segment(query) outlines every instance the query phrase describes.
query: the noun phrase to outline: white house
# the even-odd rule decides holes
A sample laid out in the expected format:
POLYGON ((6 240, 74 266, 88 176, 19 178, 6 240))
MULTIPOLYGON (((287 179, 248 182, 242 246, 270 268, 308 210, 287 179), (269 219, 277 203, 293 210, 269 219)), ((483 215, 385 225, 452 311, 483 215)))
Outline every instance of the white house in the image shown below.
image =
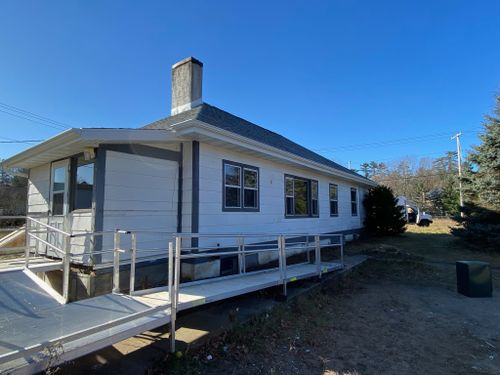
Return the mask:
MULTIPOLYGON (((297 144, 282 136, 202 101, 202 63, 194 58, 187 58, 172 66, 172 116, 137 129, 95 128, 70 129, 4 161, 6 167, 24 168, 29 171, 28 215, 36 217, 73 233, 109 231, 119 228, 145 231, 138 239, 138 248, 165 248, 165 239, 146 231, 205 233, 306 233, 313 232, 355 234, 361 229, 363 221, 362 197, 373 182, 297 144)), ((104 236, 74 238, 72 242, 73 264, 87 270, 103 269, 111 261, 112 253, 91 254, 96 251, 112 247, 112 236, 104 236)), ((223 246, 223 238, 206 242, 204 246, 223 246)), ((219 261, 209 272, 225 272, 219 261)), ((58 257, 50 248, 44 248, 48 255, 58 257)), ((184 272, 197 274, 195 265, 184 272)))

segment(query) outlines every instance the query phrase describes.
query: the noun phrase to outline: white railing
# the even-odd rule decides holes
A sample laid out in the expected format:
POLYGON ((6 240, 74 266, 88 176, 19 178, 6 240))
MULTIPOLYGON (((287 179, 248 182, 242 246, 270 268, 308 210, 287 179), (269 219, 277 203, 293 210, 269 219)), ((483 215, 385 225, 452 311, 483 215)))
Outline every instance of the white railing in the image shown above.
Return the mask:
POLYGON ((56 338, 47 342, 34 345, 30 347, 0 355, 0 362, 6 362, 39 352, 55 343, 66 343, 157 312, 170 310, 171 334, 171 351, 175 351, 175 330, 181 283, 181 262, 202 258, 219 258, 227 256, 236 256, 238 262, 236 274, 226 276, 221 276, 186 282, 182 282, 182 285, 207 282, 215 278, 219 279, 242 276, 246 274, 278 270, 283 295, 287 296, 287 284, 292 280, 287 277, 288 266, 297 265, 288 262, 289 258, 297 254, 306 254, 306 260, 300 264, 315 264, 316 276, 321 277, 324 272, 322 268, 322 248, 339 248, 339 263, 343 268, 343 254, 344 240, 342 234, 271 234, 267 233, 257 234, 210 234, 188 233, 167 233, 159 231, 135 230, 118 230, 72 234, 43 222, 39 219, 27 216, 0 216, 0 219, 26 219, 25 268, 30 269, 30 254, 38 255, 38 244, 43 244, 60 256, 63 262, 63 286, 62 297, 66 303, 69 299, 69 282, 71 258, 71 238, 89 237, 93 239, 107 235, 113 235, 113 248, 96 251, 92 248, 87 251, 94 255, 113 253, 113 293, 120 293, 120 266, 130 265, 129 295, 150 293, 164 288, 154 288, 135 292, 137 253, 155 253, 167 259, 168 275, 167 285, 168 297, 162 304, 106 323, 56 338), (137 248, 138 236, 152 233, 160 233, 168 238, 165 248, 137 248), (247 265, 248 255, 272 254, 267 260, 271 262, 278 261, 278 267, 252 270, 247 265), (63 238, 62 247, 56 240, 52 241, 51 233, 56 233, 63 238), (122 245, 122 236, 130 236, 130 249, 122 245), (130 253, 130 259, 125 262, 121 260, 121 254, 130 253), (215 240, 225 243, 222 247, 210 245, 215 240), (35 241, 35 246, 30 246, 31 240, 35 241), (47 234, 46 238, 42 238, 39 234, 47 234))
POLYGON ((130 252, 130 278, 128 291, 130 295, 143 294, 164 290, 165 287, 145 289, 139 292, 135 292, 135 273, 138 253, 167 251, 168 265, 168 279, 167 283, 168 299, 165 303, 170 302, 171 312, 171 350, 175 352, 175 328, 179 299, 181 279, 181 261, 186 260, 204 258, 218 258, 228 256, 236 256, 238 260, 237 272, 229 276, 217 276, 181 283, 185 285, 208 282, 215 278, 222 279, 240 276, 249 273, 265 272, 271 269, 263 269, 248 272, 246 262, 248 255, 275 254, 275 259, 271 256, 271 261, 278 259, 278 267, 271 268, 279 271, 282 294, 286 297, 289 280, 287 276, 287 269, 290 265, 287 260, 290 256, 305 252, 307 260, 302 263, 314 263, 316 267, 316 274, 320 279, 324 272, 321 265, 322 249, 339 247, 339 264, 343 267, 343 254, 344 240, 342 234, 212 234, 186 233, 169 233, 170 239, 166 248, 162 249, 137 249, 137 237, 142 233, 153 233, 154 231, 115 230, 114 235, 113 280, 113 293, 120 293, 120 277, 121 255, 130 252), (208 245, 200 246, 199 243, 207 239, 226 240, 223 249, 208 245), (130 248, 126 249, 121 246, 123 234, 131 237, 130 248), (273 239, 262 242, 262 238, 273 239), (233 242, 228 244, 228 239, 232 238, 233 242), (311 256, 312 251, 314 255, 314 262, 311 256))

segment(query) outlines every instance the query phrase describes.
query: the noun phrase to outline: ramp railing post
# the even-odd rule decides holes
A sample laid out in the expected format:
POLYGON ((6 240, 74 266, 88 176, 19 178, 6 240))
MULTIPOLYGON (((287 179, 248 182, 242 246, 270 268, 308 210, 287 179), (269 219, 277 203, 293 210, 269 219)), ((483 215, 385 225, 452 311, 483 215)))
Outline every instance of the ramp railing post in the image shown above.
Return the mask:
POLYGON ((130 292, 128 293, 132 294, 134 292, 135 288, 135 282, 136 262, 137 244, 136 237, 136 233, 131 233, 131 258, 130 279, 130 284, 129 288, 130 292))
MULTIPOLYGON (((34 247, 35 256, 38 257, 39 253, 39 243, 37 239, 35 239, 35 249, 34 247)), ((41 231, 40 224, 36 222, 35 227, 35 231, 37 235, 37 238, 41 231)), ((28 249, 30 248, 29 244, 29 240, 27 236, 26 241, 26 245, 28 248, 28 249)), ((26 220, 26 227, 29 233, 28 223, 28 220, 26 220)))
POLYGON ((71 241, 71 235, 65 235, 64 242, 64 246, 63 269, 63 280, 62 284, 63 290, 63 298, 65 302, 69 302, 69 291, 70 275, 71 241))
POLYGON ((279 235, 277 238, 278 257, 279 268, 280 276, 280 283, 283 283, 284 279, 283 268, 282 254, 281 249, 281 238, 279 235))
POLYGON ((278 248, 281 255, 282 274, 283 290, 283 296, 286 297, 287 295, 287 266, 286 255, 286 251, 285 247, 286 247, 285 239, 284 235, 280 235, 278 238, 278 248))
POLYGON ((314 239, 315 241, 315 260, 317 269, 318 277, 321 278, 321 252, 320 241, 320 237, 319 235, 315 235, 314 239))
POLYGON ((343 234, 340 234, 340 249, 341 265, 343 269, 344 267, 344 238, 343 234))
POLYGON ((28 217, 27 216, 25 227, 25 268, 29 268, 29 257, 30 253, 29 246, 30 242, 29 229, 30 222, 28 217))
POLYGON ((238 264, 239 274, 243 274, 246 272, 245 259, 244 248, 245 250, 244 242, 244 238, 242 237, 238 237, 238 264))
POLYGON ((173 242, 169 240, 168 247, 168 294, 170 303, 172 304, 173 299, 172 298, 172 293, 173 273, 174 266, 173 262, 174 258, 173 249, 173 242))
POLYGON ((170 337, 171 341, 170 350, 173 354, 175 351, 175 347, 176 321, 176 316, 178 304, 179 291, 180 271, 181 244, 181 237, 176 235, 175 242, 175 269, 174 273, 173 294, 173 298, 171 301, 171 327, 170 337))
POLYGON ((307 263, 311 263, 310 245, 309 236, 310 235, 306 235, 306 246, 307 259, 307 263))
POLYGON ((114 235, 114 240, 113 263, 113 285, 112 292, 115 293, 119 293, 120 289, 119 282, 119 278, 120 256, 120 234, 119 230, 115 230, 114 235))

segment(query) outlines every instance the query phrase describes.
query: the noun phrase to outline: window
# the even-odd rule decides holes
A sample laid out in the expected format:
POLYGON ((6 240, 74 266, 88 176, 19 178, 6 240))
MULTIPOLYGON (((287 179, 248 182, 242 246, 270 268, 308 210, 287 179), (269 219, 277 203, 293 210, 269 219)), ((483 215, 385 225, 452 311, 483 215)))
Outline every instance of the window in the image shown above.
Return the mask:
POLYGON ((227 164, 224 167, 225 193, 225 208, 241 208, 241 167, 227 164))
POLYGON ((330 210, 330 216, 338 216, 338 186, 335 184, 330 184, 329 186, 329 190, 330 210))
POLYGON ((318 216, 319 214, 318 199, 318 183, 317 181, 291 176, 285 176, 285 216, 290 217, 297 217, 318 216))
POLYGON ((76 159, 76 179, 74 185, 74 194, 73 209, 83 209, 92 208, 92 202, 94 182, 94 161, 87 161, 81 156, 76 159))
POLYGON ((52 215, 65 215, 71 210, 92 208, 94 183, 94 160, 85 160, 82 154, 62 161, 52 163, 51 209, 52 215))
POLYGON ((228 211, 259 211, 259 169, 254 167, 235 162, 223 161, 223 180, 224 184, 223 199, 223 210, 228 211))
POLYGON ((351 188, 351 210, 352 216, 357 216, 358 212, 357 195, 357 189, 355 188, 351 188))
POLYGON ((52 198, 51 211, 52 215, 62 215, 66 214, 67 210, 67 200, 68 170, 69 160, 66 160, 58 162, 52 164, 52 181, 51 194, 52 198))
POLYGON ((244 208, 250 208, 257 209, 258 196, 258 173, 256 169, 243 168, 244 174, 244 208))

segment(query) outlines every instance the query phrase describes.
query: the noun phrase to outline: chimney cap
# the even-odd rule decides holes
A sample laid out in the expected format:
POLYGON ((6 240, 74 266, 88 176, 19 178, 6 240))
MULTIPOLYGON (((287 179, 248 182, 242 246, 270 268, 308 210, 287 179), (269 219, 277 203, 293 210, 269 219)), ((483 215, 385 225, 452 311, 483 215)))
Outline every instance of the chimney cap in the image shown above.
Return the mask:
POLYGON ((180 66, 189 62, 191 62, 199 65, 202 67, 203 67, 203 63, 199 60, 191 56, 190 56, 172 65, 172 69, 174 69, 180 66))

